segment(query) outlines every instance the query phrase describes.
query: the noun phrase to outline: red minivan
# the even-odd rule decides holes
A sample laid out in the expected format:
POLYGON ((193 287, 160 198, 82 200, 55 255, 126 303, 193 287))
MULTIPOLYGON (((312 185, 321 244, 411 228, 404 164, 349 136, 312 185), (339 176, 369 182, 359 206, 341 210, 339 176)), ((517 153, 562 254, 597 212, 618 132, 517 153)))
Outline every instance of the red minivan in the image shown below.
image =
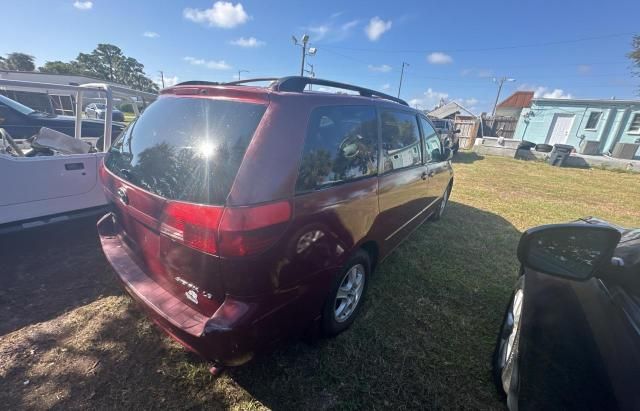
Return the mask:
POLYGON ((327 335, 335 335, 350 326, 361 307, 372 271, 404 238, 426 220, 441 217, 452 188, 451 150, 445 148, 428 118, 399 99, 372 90, 331 81, 299 77, 270 79, 268 87, 251 86, 251 81, 229 83, 187 82, 163 90, 160 97, 114 141, 101 170, 101 179, 114 210, 99 221, 98 228, 104 252, 124 286, 164 331, 198 354, 221 365, 240 365, 274 342, 317 323, 327 335), (344 89, 347 93, 334 94, 306 91, 308 84, 344 89))

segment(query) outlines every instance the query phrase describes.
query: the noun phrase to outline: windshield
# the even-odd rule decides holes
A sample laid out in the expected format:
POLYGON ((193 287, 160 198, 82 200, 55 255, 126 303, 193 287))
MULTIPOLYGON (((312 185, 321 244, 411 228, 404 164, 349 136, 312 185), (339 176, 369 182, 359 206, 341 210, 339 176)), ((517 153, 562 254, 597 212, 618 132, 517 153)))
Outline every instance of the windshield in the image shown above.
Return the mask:
POLYGON ((25 115, 28 115, 33 113, 36 112, 36 111, 22 104, 8 98, 2 95, 0 95, 0 102, 21 113, 25 115))
POLYGON ((106 105, 104 104, 95 104, 96 109, 104 110, 106 109, 106 105))

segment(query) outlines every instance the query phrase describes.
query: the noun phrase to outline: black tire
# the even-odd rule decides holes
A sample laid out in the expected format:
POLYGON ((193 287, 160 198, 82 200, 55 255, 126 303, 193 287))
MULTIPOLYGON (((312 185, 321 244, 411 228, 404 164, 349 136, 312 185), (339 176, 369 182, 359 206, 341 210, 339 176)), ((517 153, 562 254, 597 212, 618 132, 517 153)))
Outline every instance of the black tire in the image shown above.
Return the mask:
POLYGON ((346 262, 343 268, 334 279, 332 286, 324 305, 322 317, 322 331, 325 336, 335 336, 348 329, 355 320, 361 309, 366 295, 371 269, 371 260, 369 254, 365 251, 360 249, 346 262), (357 268, 357 266, 363 267, 362 289, 353 309, 345 319, 340 321, 336 320, 336 309, 338 292, 351 270, 357 268))
POLYGON ((530 141, 524 140, 518 145, 518 149, 530 150, 535 147, 536 147, 536 144, 530 141))
POLYGON ((447 205, 451 192, 451 187, 452 189, 451 183, 444 192, 443 197, 438 204, 437 209, 430 217, 430 221, 436 221, 440 220, 443 215, 447 205))
POLYGON ((538 144, 535 146, 535 150, 539 152, 543 152, 548 153, 552 151, 553 150, 553 146, 548 144, 538 144))
MULTIPOLYGON (((509 390, 505 390, 502 380, 502 375, 504 367, 507 363, 507 358, 503 359, 505 345, 514 328, 514 317, 509 315, 513 313, 515 296, 523 283, 522 276, 519 284, 511 296, 509 303, 506 308, 501 326, 500 331, 497 337, 496 344, 492 358, 492 374, 495 386, 500 396, 508 401, 509 404, 517 403, 519 382, 518 360, 519 356, 521 325, 517 328, 514 338, 513 346, 510 358, 513 362, 511 363, 512 371, 509 390)), ((522 315, 520 311, 520 320, 522 315)), ((519 303, 522 304, 522 299, 519 303)))

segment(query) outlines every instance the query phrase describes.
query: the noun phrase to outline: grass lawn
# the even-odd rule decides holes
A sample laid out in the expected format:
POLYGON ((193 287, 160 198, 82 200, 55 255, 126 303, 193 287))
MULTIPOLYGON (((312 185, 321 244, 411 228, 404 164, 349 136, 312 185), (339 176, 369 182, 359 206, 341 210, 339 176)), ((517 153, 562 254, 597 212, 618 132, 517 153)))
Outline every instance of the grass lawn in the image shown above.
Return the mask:
POLYGON ((119 289, 98 247, 93 226, 79 223, 36 237, 25 235, 12 241, 12 255, 3 262, 11 267, 0 271, 7 288, 0 289, 0 402, 9 409, 63 407, 143 408, 328 409, 503 408, 490 379, 490 358, 501 318, 519 267, 514 254, 521 232, 531 226, 595 215, 622 225, 640 226, 640 175, 599 170, 567 169, 497 157, 484 157, 462 152, 455 159, 456 180, 450 206, 441 222, 425 224, 379 267, 371 282, 365 305, 352 329, 336 338, 310 343, 295 340, 285 343, 273 353, 213 379, 206 365, 163 336, 119 289))

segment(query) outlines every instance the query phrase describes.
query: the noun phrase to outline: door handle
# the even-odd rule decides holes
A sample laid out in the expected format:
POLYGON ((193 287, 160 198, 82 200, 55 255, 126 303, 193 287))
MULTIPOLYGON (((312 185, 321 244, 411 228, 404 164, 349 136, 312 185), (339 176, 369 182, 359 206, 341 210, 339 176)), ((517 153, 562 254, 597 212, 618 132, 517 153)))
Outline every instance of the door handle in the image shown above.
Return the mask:
POLYGON ((84 169, 84 164, 80 162, 78 163, 66 163, 64 166, 67 171, 80 170, 84 169))

